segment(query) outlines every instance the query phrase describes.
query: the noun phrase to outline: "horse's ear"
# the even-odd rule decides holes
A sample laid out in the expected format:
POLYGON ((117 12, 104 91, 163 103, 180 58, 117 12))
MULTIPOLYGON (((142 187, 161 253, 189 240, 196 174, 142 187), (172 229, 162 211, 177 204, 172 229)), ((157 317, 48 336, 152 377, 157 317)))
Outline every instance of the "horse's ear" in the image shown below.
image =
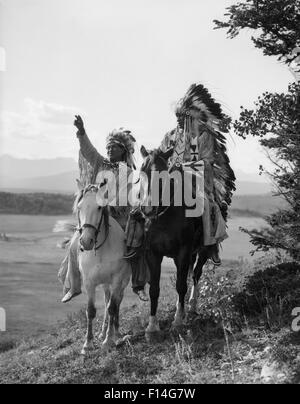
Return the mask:
POLYGON ((140 150, 142 157, 145 158, 149 156, 149 152, 147 150, 143 145, 140 150))
POLYGON ((84 187, 80 180, 78 179, 76 179, 78 190, 79 192, 83 191, 84 187))
POLYGON ((171 158, 174 152, 174 148, 172 148, 168 149, 166 152, 162 152, 161 157, 165 159, 166 161, 170 160, 168 159, 171 158))

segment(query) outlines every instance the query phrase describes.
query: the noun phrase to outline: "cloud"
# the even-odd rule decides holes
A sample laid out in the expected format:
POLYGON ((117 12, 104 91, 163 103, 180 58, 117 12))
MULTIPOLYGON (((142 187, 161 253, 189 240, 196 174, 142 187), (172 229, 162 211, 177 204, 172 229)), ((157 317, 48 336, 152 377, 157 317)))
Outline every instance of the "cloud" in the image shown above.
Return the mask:
POLYGON ((43 101, 36 101, 32 99, 28 98, 29 99, 25 99, 25 104, 31 117, 36 119, 41 122, 49 123, 55 125, 70 125, 74 119, 74 115, 77 114, 79 109, 74 107, 70 107, 52 103, 47 103, 43 101))
POLYGON ((4 139, 8 138, 21 139, 19 138, 30 139, 35 138, 38 134, 38 130, 37 126, 34 121, 30 120, 26 114, 24 115, 9 111, 3 111, 1 114, 1 134, 4 139))
POLYGON ((5 50, 4 48, 0 46, 0 72, 5 72, 6 70, 6 55, 5 50))
POLYGON ((31 156, 40 157, 63 155, 73 156, 76 149, 76 145, 73 126, 74 116, 79 110, 78 108, 40 101, 33 100, 28 98, 24 100, 24 109, 23 113, 19 113, 12 111, 3 111, 0 116, 0 125, 1 129, 0 136, 0 153, 5 153, 27 157, 31 156))

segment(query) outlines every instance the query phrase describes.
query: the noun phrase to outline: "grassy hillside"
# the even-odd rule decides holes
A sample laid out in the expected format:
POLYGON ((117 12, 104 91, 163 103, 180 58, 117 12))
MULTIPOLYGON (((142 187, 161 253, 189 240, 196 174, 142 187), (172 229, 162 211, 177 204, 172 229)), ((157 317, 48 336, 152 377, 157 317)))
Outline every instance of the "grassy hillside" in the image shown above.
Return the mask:
MULTIPOLYGON (((8 332, 0 334, 0 383, 168 383, 225 383, 236 382, 261 383, 260 372, 268 361, 278 361, 280 372, 274 376, 277 382, 300 382, 300 362, 299 335, 288 330, 292 321, 291 307, 300 307, 300 283, 288 278, 288 294, 276 295, 275 301, 270 300, 271 294, 264 289, 270 280, 258 292, 258 300, 266 295, 268 303, 259 316, 254 319, 248 314, 233 311, 228 298, 238 297, 245 277, 253 272, 252 266, 245 259, 251 247, 245 235, 238 233, 238 226, 258 226, 262 219, 236 218, 229 221, 230 238, 224 244, 223 265, 209 281, 206 269, 201 284, 202 294, 198 307, 199 316, 192 317, 178 333, 173 333, 170 328, 175 309, 176 295, 174 284, 174 267, 168 261, 164 262, 159 315, 162 333, 149 341, 144 332, 148 320, 149 306, 141 304, 128 286, 121 311, 121 332, 132 335, 130 339, 109 353, 101 351, 101 342, 97 341, 96 350, 84 360, 80 355, 84 338, 86 321, 82 309, 86 304, 86 296, 82 295, 68 305, 61 305, 60 300, 62 291, 57 279, 57 271, 65 252, 55 247, 63 235, 51 234, 52 225, 63 217, 44 216, 0 215, 0 232, 7 232, 8 241, 0 240, 0 306, 7 310, 8 332), (226 327, 227 343, 221 321, 213 316, 217 307, 229 308, 230 320, 226 327), (292 294, 290 289, 293 285, 298 290, 292 294)), ((96 336, 99 332, 103 311, 102 298, 97 297, 98 319, 95 325, 96 336)), ((247 292, 244 296, 248 299, 254 294, 247 292)), ((282 281, 279 285, 282 291, 282 281)))
MULTIPOLYGON (((101 348, 101 341, 96 340, 95 350, 84 358, 79 355, 84 338, 86 320, 83 311, 73 316, 39 338, 26 339, 15 346, 10 340, 0 342, 0 383, 89 383, 102 384, 106 383, 123 384, 159 383, 166 384, 180 383, 215 384, 272 382, 279 383, 300 383, 300 362, 296 360, 300 355, 300 334, 291 333, 288 328, 278 328, 268 329, 265 325, 252 324, 246 319, 239 327, 233 326, 227 333, 227 342, 220 322, 215 323, 209 318, 202 315, 190 318, 185 326, 175 332, 170 329, 174 313, 175 295, 170 281, 163 287, 159 313, 162 332, 149 339, 144 332, 147 320, 148 310, 147 306, 134 304, 121 312, 121 327, 124 334, 131 334, 130 338, 109 352, 104 352, 101 348), (268 380, 261 378, 261 371, 270 365, 273 369, 275 362, 277 367, 268 380)), ((237 264, 227 270, 227 277, 234 277, 233 271, 241 270, 237 264)), ((100 332, 100 319, 96 324, 96 333, 100 332)))

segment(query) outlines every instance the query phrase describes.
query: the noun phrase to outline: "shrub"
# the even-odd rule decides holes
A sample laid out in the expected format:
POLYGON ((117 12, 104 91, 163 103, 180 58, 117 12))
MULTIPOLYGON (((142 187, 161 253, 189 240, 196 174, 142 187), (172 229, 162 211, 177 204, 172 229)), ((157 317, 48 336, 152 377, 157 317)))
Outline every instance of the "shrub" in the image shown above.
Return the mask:
POLYGON ((277 326, 281 326, 290 323, 291 319, 291 313, 294 307, 300 306, 300 264, 293 262, 287 262, 266 268, 265 271, 261 270, 246 278, 243 290, 234 297, 234 303, 237 311, 242 315, 250 318, 263 320, 264 323, 270 327, 277 326))
POLYGON ((13 340, 8 338, 4 338, 1 342, 0 340, 0 354, 6 352, 15 348, 16 346, 16 341, 13 340))

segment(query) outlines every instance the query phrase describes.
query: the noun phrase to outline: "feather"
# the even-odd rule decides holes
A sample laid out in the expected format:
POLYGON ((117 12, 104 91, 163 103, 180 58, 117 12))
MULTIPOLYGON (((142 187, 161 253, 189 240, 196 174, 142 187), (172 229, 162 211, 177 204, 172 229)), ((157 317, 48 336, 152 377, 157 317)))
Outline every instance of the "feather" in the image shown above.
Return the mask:
POLYGON ((126 150, 127 154, 127 162, 128 166, 134 168, 132 169, 136 169, 136 168, 133 155, 135 151, 135 145, 136 139, 132 136, 131 131, 123 128, 118 128, 120 129, 114 129, 108 136, 106 140, 107 144, 107 145, 115 143, 120 145, 126 150))
POLYGON ((193 84, 189 89, 184 97, 178 102, 176 110, 176 116, 188 113, 192 111, 199 112, 200 116, 205 117, 204 121, 214 121, 218 122, 224 120, 225 116, 222 111, 221 105, 214 100, 211 95, 208 91, 203 85, 199 84, 193 84))
POLYGON ((212 134, 214 139, 214 148, 213 152, 214 162, 213 170, 214 174, 214 178, 215 198, 220 207, 225 219, 227 218, 227 208, 231 205, 233 193, 236 189, 235 184, 236 178, 230 164, 230 160, 227 153, 226 142, 226 138, 224 134, 229 132, 231 118, 224 114, 220 104, 215 101, 207 89, 202 84, 193 84, 188 90, 185 96, 178 103, 176 109, 176 113, 178 120, 179 127, 183 128, 186 117, 190 116, 201 121, 205 127, 205 130, 212 134))

